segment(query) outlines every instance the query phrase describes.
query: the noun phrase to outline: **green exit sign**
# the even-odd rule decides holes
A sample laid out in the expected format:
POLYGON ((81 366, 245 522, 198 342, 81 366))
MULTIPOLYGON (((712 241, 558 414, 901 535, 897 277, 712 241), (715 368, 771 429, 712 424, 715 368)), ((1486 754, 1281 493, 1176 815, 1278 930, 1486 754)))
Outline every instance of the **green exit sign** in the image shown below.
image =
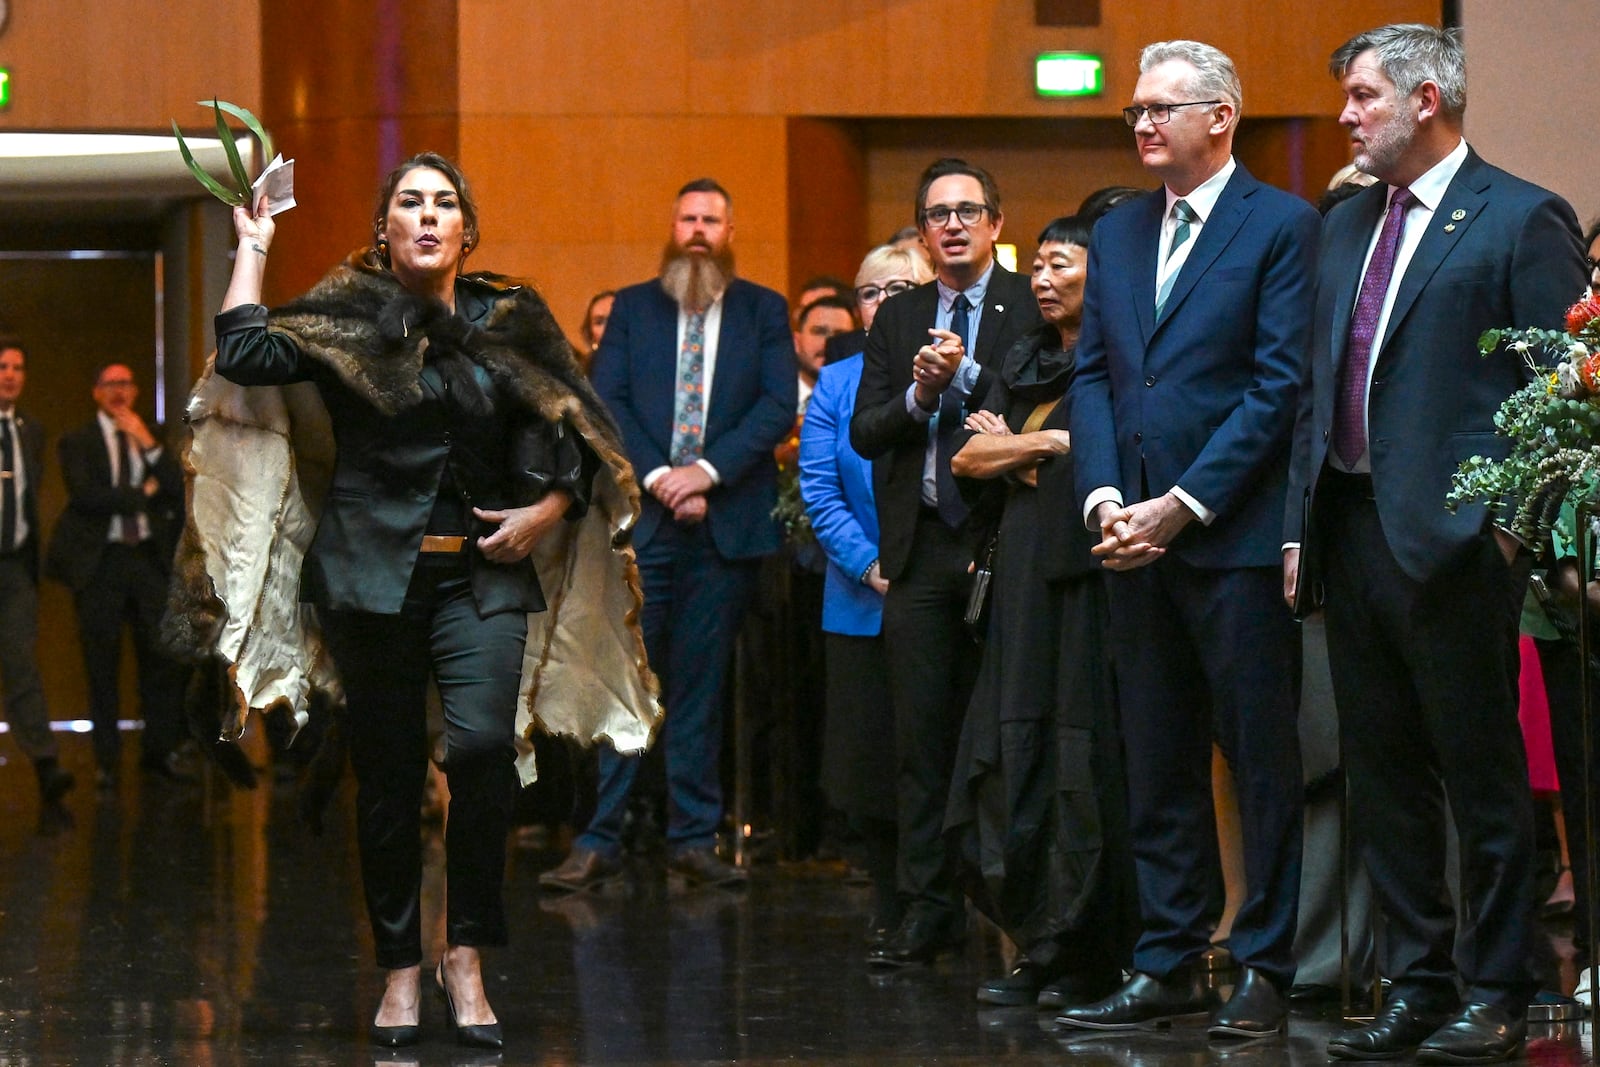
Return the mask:
POLYGON ((0 109, 4 109, 8 107, 10 102, 10 86, 11 78, 9 68, 0 67, 0 109))
POLYGON ((1100 57, 1092 54, 1073 52, 1053 52, 1040 54, 1036 59, 1035 70, 1036 91, 1040 96, 1064 97, 1099 96, 1103 91, 1103 64, 1100 57))

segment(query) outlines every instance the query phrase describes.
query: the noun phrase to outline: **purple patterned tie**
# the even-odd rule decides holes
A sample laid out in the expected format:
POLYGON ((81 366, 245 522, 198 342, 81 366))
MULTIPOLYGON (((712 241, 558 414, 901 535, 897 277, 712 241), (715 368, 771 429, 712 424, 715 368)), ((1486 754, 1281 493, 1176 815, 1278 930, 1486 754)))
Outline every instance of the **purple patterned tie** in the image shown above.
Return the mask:
POLYGON ((1366 423, 1366 397, 1368 373, 1376 339, 1376 330, 1391 282, 1397 253, 1404 230, 1406 213, 1417 200, 1408 189, 1401 188, 1394 193, 1376 246, 1368 263, 1353 313, 1342 372, 1343 376, 1335 412, 1334 449, 1347 467, 1353 467, 1367 450, 1366 423))

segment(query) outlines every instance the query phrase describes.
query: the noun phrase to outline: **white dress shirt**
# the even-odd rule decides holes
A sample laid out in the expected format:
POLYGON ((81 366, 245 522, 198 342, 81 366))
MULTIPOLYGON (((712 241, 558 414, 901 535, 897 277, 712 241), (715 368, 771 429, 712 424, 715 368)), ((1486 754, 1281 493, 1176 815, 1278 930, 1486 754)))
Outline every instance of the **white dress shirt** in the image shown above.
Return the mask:
MULTIPOLYGON (((1231 155, 1222 168, 1183 197, 1166 187, 1166 208, 1159 239, 1156 261, 1155 292, 1159 293, 1167 278, 1181 270, 1199 239, 1206 221, 1213 213, 1223 190, 1237 168, 1236 162, 1231 155), (1186 202, 1195 218, 1187 241, 1175 251, 1170 251, 1178 223, 1174 208, 1180 198, 1186 202)), ((1110 502, 1119 508, 1125 504, 1120 490, 1113 486, 1096 487, 1085 500, 1084 523, 1091 529, 1098 528, 1093 520, 1094 511, 1102 503, 1110 502)), ((1205 525, 1209 525, 1216 519, 1216 514, 1177 484, 1169 490, 1205 525)))
POLYGON ((28 484, 22 441, 19 431, 19 424, 15 408, 0 411, 0 421, 7 422, 13 444, 13 469, 12 478, 16 503, 15 526, 15 544, 20 547, 26 543, 30 530, 23 505, 28 484))
MULTIPOLYGON (((964 398, 970 395, 977 382, 981 369, 973 354, 980 327, 987 287, 992 277, 995 264, 993 260, 977 281, 963 290, 953 290, 941 280, 936 280, 938 303, 934 328, 950 331, 954 310, 954 302, 958 294, 965 294, 969 303, 969 337, 962 340, 965 351, 961 362, 946 389, 955 391, 964 398)), ((916 386, 914 382, 905 392, 906 409, 916 421, 928 423, 928 436, 924 455, 921 502, 930 507, 937 507, 937 431, 938 409, 930 411, 922 408, 915 400, 916 386)))
MULTIPOLYGON (((128 452, 131 468, 128 483, 135 487, 142 486, 149 468, 162 454, 159 445, 147 453, 129 436, 128 441, 128 452)), ((119 452, 116 423, 104 411, 98 411, 97 419, 110 460, 112 486, 120 486, 119 452)), ((125 523, 133 522, 137 541, 142 542, 151 535, 148 516, 141 512, 134 516, 114 515, 107 525, 107 541, 122 543, 125 523)))

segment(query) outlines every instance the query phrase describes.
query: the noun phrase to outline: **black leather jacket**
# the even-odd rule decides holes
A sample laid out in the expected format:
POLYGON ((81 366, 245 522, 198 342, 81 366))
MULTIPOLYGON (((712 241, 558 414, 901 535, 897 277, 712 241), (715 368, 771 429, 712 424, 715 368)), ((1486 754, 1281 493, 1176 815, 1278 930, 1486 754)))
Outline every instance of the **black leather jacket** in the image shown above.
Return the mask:
MULTIPOLYGON (((596 458, 567 424, 549 422, 507 396, 479 365, 466 363, 463 369, 488 399, 488 413, 473 413, 457 395, 463 383, 430 362, 420 370, 421 401, 392 414, 383 412, 323 361, 303 353, 291 338, 267 329, 267 308, 249 304, 218 314, 216 372, 244 386, 314 381, 328 411, 338 452, 334 474, 302 573, 302 598, 324 608, 392 614, 400 612, 425 533, 466 535, 472 588, 481 616, 510 610, 537 611, 546 607, 531 561, 500 565, 485 559, 471 542, 494 528, 471 515, 473 506, 489 510, 528 505, 552 489, 566 489, 575 499, 568 518, 584 514, 596 458)), ((464 278, 457 283, 456 317, 476 326, 487 318, 499 293, 464 278)))

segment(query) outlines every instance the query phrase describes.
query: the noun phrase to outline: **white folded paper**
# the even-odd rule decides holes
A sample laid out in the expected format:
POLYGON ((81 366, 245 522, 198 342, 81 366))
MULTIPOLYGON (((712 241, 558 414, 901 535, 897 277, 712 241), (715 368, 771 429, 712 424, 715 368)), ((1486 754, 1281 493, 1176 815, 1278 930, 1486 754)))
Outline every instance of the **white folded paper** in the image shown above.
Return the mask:
POLYGON ((258 201, 264 191, 268 198, 268 214, 273 216, 297 206, 294 196, 294 160, 285 161, 280 153, 275 156, 252 185, 252 205, 258 201))

